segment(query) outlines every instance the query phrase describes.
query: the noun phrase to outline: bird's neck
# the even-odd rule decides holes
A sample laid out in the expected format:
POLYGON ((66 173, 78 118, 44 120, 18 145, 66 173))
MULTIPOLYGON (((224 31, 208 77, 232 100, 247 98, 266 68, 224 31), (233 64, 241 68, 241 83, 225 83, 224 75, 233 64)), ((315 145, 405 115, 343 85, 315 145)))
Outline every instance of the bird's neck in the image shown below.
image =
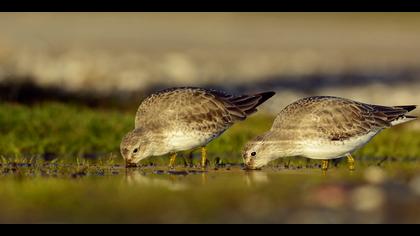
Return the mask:
POLYGON ((289 157, 302 155, 300 153, 300 149, 298 143, 294 142, 291 140, 287 138, 287 136, 280 137, 272 134, 268 134, 265 141, 267 150, 269 151, 270 155, 270 157, 272 160, 283 157, 289 157))

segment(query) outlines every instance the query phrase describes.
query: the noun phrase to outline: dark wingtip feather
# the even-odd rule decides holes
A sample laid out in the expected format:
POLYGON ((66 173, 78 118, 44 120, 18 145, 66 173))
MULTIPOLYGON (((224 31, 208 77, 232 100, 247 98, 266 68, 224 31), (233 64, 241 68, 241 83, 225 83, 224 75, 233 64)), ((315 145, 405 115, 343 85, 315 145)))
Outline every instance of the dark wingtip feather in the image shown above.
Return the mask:
POLYGON ((236 109, 240 109, 246 116, 250 115, 256 112, 257 110, 256 108, 276 94, 275 93, 275 92, 268 91, 270 92, 265 92, 257 94, 251 95, 244 95, 237 97, 229 99, 229 102, 234 105, 236 109))
POLYGON ((395 107, 401 108, 407 111, 408 112, 409 112, 417 108, 417 105, 406 105, 404 106, 397 106, 395 107))
POLYGON ((274 91, 267 91, 269 92, 265 92, 254 95, 257 96, 261 96, 261 99, 259 101, 257 106, 261 105, 263 103, 272 97, 276 94, 274 91))
POLYGON ((248 115, 250 115, 258 111, 257 108, 259 106, 275 95, 275 92, 269 91, 270 92, 265 92, 249 96, 250 98, 246 103, 250 106, 247 106, 247 104, 244 106, 241 104, 236 104, 248 115))

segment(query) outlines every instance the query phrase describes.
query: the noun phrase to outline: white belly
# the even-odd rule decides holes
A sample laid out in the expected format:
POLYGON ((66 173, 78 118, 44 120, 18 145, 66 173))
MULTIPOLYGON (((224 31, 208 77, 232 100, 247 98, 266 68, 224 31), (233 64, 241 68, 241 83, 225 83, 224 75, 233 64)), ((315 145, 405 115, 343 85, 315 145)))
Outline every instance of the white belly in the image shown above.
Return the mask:
POLYGON ((341 158, 347 154, 352 152, 361 147, 370 141, 378 132, 371 132, 366 135, 353 138, 343 141, 328 141, 310 140, 302 142, 302 156, 312 159, 324 160, 341 158))
POLYGON ((218 136, 216 136, 212 134, 204 134, 200 133, 200 134, 177 132, 173 132, 168 134, 167 133, 166 144, 167 152, 175 152, 193 149, 207 145, 213 139, 218 136))

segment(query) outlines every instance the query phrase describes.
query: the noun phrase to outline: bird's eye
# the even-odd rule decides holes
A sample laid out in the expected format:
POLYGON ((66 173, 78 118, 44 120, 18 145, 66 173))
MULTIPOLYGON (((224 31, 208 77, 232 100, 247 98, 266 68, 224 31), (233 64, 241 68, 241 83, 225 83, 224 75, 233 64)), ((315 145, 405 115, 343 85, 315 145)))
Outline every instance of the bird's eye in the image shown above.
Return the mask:
POLYGON ((133 153, 137 153, 139 150, 137 148, 133 150, 133 153))
POLYGON ((253 156, 256 156, 256 152, 252 152, 251 155, 251 156, 255 157, 253 156))

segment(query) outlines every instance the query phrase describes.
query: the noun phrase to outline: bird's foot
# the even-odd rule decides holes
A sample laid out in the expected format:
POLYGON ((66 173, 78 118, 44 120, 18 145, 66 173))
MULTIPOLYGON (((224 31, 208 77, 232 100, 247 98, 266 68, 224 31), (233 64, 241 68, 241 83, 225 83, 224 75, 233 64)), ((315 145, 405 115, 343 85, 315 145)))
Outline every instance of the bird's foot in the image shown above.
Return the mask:
POLYGON ((355 171, 356 167, 355 166, 355 159, 350 155, 352 154, 347 154, 348 166, 349 170, 351 171, 355 171))

